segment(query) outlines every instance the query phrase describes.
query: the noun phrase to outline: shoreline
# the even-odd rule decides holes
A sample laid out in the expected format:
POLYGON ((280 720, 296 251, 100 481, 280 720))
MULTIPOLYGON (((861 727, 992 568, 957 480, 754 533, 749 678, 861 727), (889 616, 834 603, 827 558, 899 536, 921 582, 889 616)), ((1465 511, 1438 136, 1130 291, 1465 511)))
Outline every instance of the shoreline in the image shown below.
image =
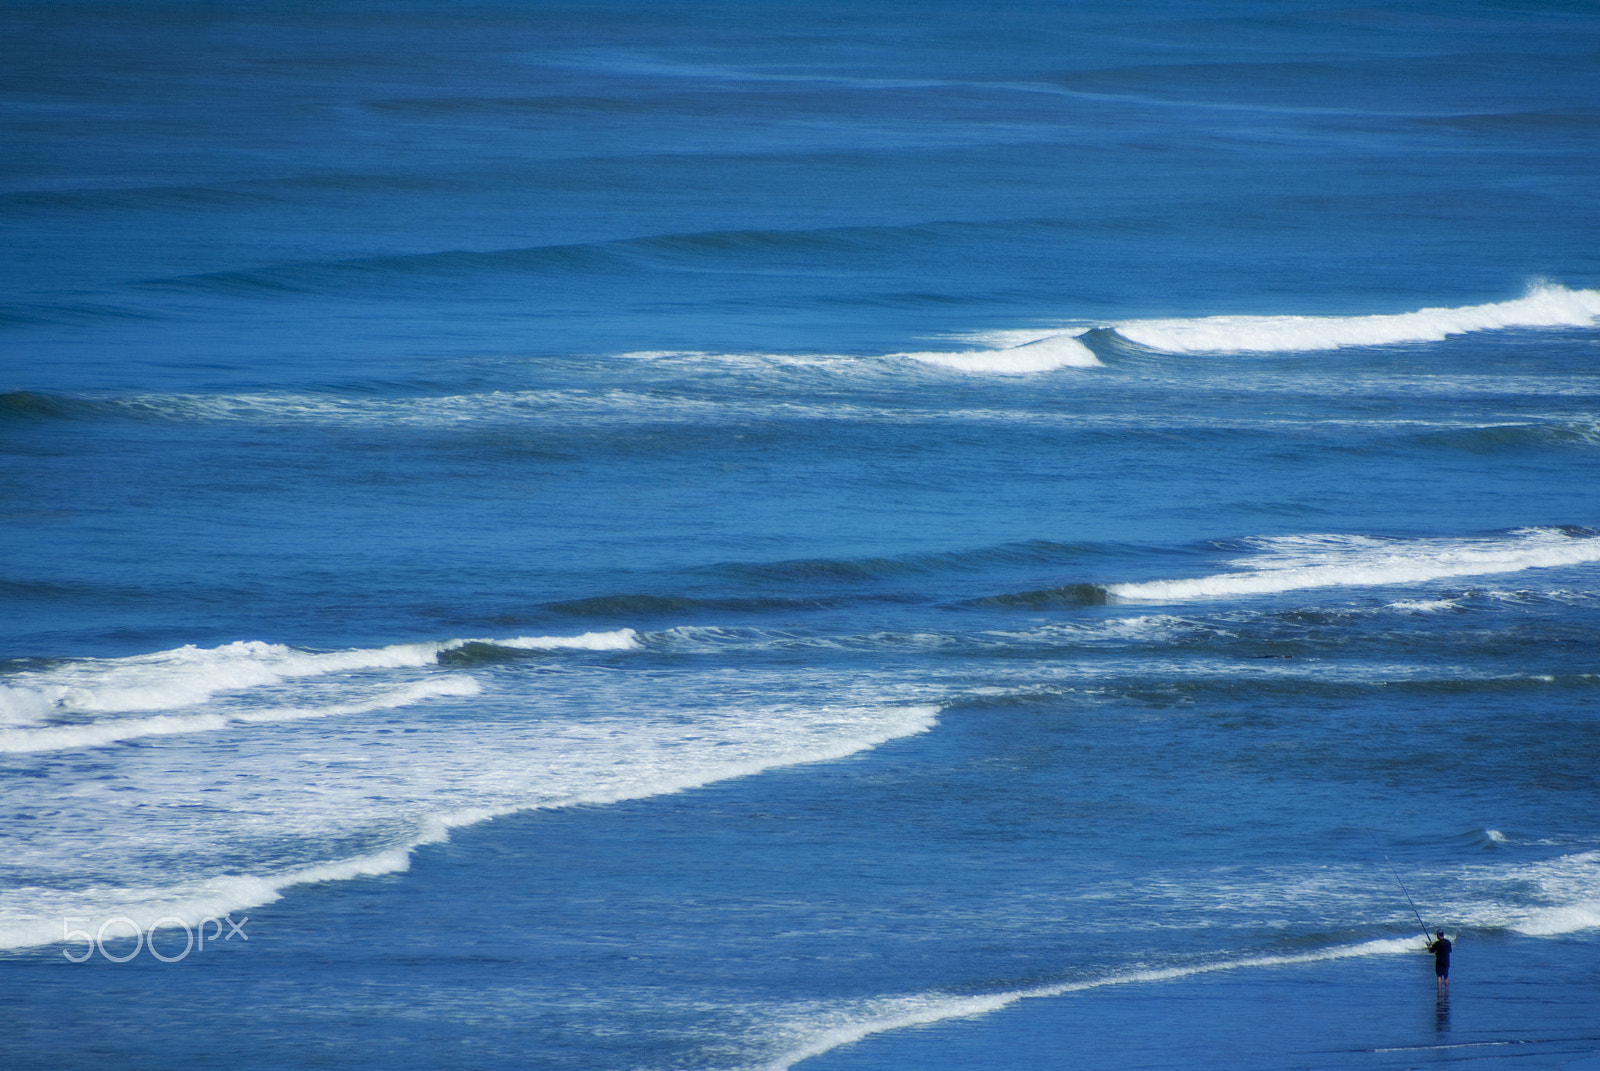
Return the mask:
POLYGON ((1457 1062, 1515 1056, 1517 1067, 1566 1067, 1600 1057, 1600 964, 1600 938, 1589 932, 1545 939, 1508 935, 1471 937, 1459 944, 1449 995, 1437 997, 1427 954, 1355 956, 1194 971, 1169 979, 1090 984, 1057 995, 1021 997, 991 1012, 880 1032, 783 1066, 802 1071, 885 1071, 912 1066, 924 1071, 982 1066, 991 1071, 1067 1065, 1077 1069, 1174 1069, 1198 1066, 1413 1067, 1419 1058, 1457 1062))

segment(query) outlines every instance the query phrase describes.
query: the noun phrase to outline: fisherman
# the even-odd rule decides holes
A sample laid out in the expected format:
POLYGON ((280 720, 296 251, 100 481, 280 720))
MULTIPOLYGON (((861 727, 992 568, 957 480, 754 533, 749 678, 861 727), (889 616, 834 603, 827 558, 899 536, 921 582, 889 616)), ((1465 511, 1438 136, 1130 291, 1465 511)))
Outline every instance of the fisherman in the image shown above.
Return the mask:
POLYGON ((1449 988, 1449 964, 1452 945, 1441 929, 1436 934, 1436 939, 1426 944, 1426 950, 1432 953, 1435 957, 1436 987, 1441 993, 1449 988))

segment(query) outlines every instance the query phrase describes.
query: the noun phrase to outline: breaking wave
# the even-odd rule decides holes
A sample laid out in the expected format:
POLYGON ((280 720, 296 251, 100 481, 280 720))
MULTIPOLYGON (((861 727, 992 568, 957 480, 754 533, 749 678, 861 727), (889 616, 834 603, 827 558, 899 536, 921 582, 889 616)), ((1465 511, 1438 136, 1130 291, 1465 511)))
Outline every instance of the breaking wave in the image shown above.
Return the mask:
POLYGON ((951 352, 931 352, 905 353, 898 356, 966 373, 1016 375, 1046 372, 1064 368, 1103 368, 1103 362, 1074 335, 1060 334, 1004 349, 951 352))
POLYGON ((411 705, 435 697, 477 695, 481 688, 472 677, 452 676, 391 689, 369 700, 303 707, 274 707, 258 710, 180 715, 167 714, 102 721, 84 725, 65 725, 0 730, 0 753, 20 753, 94 747, 131 739, 212 731, 250 723, 280 722, 365 713, 411 705))
MULTIPOLYGON (((281 684, 285 681, 374 670, 437 666, 444 654, 476 643, 515 650, 622 651, 640 646, 634 629, 569 636, 518 637, 496 640, 449 640, 327 652, 314 652, 258 641, 241 641, 214 648, 187 646, 154 654, 117 659, 83 659, 48 669, 12 674, 0 686, 0 726, 24 727, 66 716, 99 717, 188 708, 203 704, 219 695, 281 684)), ((89 726, 52 727, 45 735, 0 732, 0 750, 38 750, 37 742, 50 739, 68 740, 76 732, 87 745, 100 732, 107 741, 128 738, 137 722, 123 719, 89 726)), ((184 720, 166 716, 143 720, 151 733, 172 733, 222 727, 241 716, 207 715, 184 720)))
POLYGON ((1176 602, 1330 587, 1359 587, 1416 584, 1447 578, 1511 573, 1600 561, 1600 536, 1581 531, 1535 527, 1488 539, 1388 539, 1362 536, 1320 535, 1269 538, 1246 541, 1259 555, 1237 562, 1244 570, 1193 578, 1110 584, 1105 589, 1112 602, 1176 602))
POLYGON ((1404 314, 1357 316, 1216 316, 1194 319, 1161 319, 1129 321, 1115 325, 1117 335, 1147 348, 1172 353, 1227 352, 1252 353, 1321 351, 1356 346, 1375 346, 1411 342, 1441 341, 1453 335, 1509 328, 1564 327, 1588 326, 1600 315, 1600 290, 1571 290, 1555 284, 1541 284, 1519 299, 1499 303, 1449 308, 1427 308, 1404 314))

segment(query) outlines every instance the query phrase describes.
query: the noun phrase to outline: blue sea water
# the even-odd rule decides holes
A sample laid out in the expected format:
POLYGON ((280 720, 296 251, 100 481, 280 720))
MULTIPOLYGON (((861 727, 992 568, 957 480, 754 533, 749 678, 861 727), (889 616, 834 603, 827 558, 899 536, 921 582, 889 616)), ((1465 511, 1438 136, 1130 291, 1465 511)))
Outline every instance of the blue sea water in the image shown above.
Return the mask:
POLYGON ((1600 1033, 1600 14, 1591 3, 1152 0, 1119 3, 149 2, 4 1, 0 21, 0 1060, 6 1067, 778 1069, 1235 1067, 1593 1066, 1600 1033), (1437 997, 1421 924, 1455 941, 1454 993, 1437 997))

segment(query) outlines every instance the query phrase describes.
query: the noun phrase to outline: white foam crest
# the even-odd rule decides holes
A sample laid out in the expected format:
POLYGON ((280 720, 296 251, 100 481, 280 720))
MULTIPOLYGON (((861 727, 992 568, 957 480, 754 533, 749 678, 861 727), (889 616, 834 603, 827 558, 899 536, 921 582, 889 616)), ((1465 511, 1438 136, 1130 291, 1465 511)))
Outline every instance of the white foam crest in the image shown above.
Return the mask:
POLYGON ((1547 908, 1531 912, 1511 928, 1517 932, 1530 936, 1556 936, 1600 927, 1600 899, 1579 903, 1547 908))
POLYGON ((1047 372, 1063 368, 1096 368, 1104 365, 1075 335, 1061 334, 1005 349, 952 352, 919 352, 892 355, 968 373, 986 374, 1019 375, 1047 372))
POLYGON ((0 732, 0 753, 23 753, 95 747, 127 739, 220 730, 228 726, 230 719, 220 714, 200 714, 196 715, 164 715, 91 724, 32 729, 24 728, 0 732))
POLYGON ((989 1014, 1024 1000, 1055 997, 1110 986, 1172 981, 1222 971, 1289 966, 1346 958, 1416 952, 1420 946, 1419 938, 1375 940, 1299 953, 1267 954, 1169 967, 1128 970, 1091 979, 968 997, 920 996, 874 1002, 874 1007, 865 1015, 830 1024, 765 1067, 767 1071, 785 1071, 804 1061, 876 1034, 960 1018, 989 1014))
POLYGON ((1512 878, 1533 885, 1547 904, 1524 911, 1510 926, 1513 931, 1531 936, 1554 936, 1600 927, 1600 852, 1590 851, 1517 867, 1511 872, 1512 878))
POLYGON ((284 722, 362 713, 405 706, 433 697, 476 695, 482 690, 476 680, 468 676, 458 675, 413 683, 367 701, 305 708, 277 707, 238 712, 156 716, 110 720, 88 724, 0 730, 0 753, 24 753, 89 748, 137 738, 216 731, 240 724, 284 722))
POLYGON ((630 627, 612 631, 588 633, 570 637, 555 636, 521 637, 506 639, 459 640, 448 643, 447 648, 459 647, 467 643, 482 643, 513 649, 542 650, 574 649, 583 650, 629 650, 642 648, 636 631, 630 627))
POLYGON ((0 693, 0 723, 26 724, 55 713, 111 714, 180 708, 202 704, 217 694, 282 683, 288 679, 381 668, 417 667, 434 663, 440 646, 432 643, 394 645, 382 648, 318 653, 257 641, 241 641, 209 649, 190 645, 158 653, 111 660, 89 659, 46 670, 17 674, 0 693))
POLYGON ((118 714, 170 710, 199 705, 220 694, 279 684, 288 680, 380 669, 416 668, 436 664, 438 653, 475 642, 520 649, 626 650, 641 646, 633 629, 568 635, 398 644, 377 648, 314 652, 258 641, 241 641, 209 649, 190 645, 163 652, 113 660, 89 659, 50 669, 16 674, 0 691, 0 725, 27 726, 60 714, 118 714))
POLYGON ((1485 540, 1381 540, 1358 537, 1321 536, 1256 541, 1269 552, 1263 557, 1239 562, 1250 570, 1187 579, 1163 580, 1106 585, 1110 597, 1127 602, 1178 602, 1329 587, 1359 587, 1416 584, 1445 578, 1499 574, 1600 562, 1600 537, 1568 536, 1556 530, 1536 529, 1485 540))
POLYGON ((1360 316, 1217 316, 1194 319, 1163 319, 1132 321, 1114 325, 1118 334, 1140 345, 1171 353, 1228 352, 1303 352, 1410 342, 1441 341, 1452 335, 1516 327, 1587 326, 1600 316, 1600 290, 1571 290, 1556 284, 1541 284, 1519 299, 1499 303, 1451 308, 1427 308, 1404 314, 1360 316))
POLYGON ((1411 613, 1429 614, 1442 612, 1459 608, 1459 599, 1435 599, 1433 600, 1402 600, 1389 604, 1389 608, 1394 610, 1411 613))
MULTIPOLYGON (((841 759, 873 748, 892 740, 928 731, 936 724, 939 707, 931 704, 901 708, 894 717, 882 722, 863 721, 858 714, 846 715, 842 720, 854 731, 820 741, 813 740, 779 752, 750 754, 700 767, 669 772, 661 771, 651 778, 590 786, 559 800, 542 803, 539 807, 560 807, 581 804, 606 804, 663 795, 703 787, 712 783, 755 775, 766 770, 841 759)), ((496 813, 527 809, 521 806, 506 808, 496 813)))
POLYGON ((0 724, 28 724, 43 720, 56 710, 55 698, 46 690, 30 687, 0 686, 0 724))
MULTIPOLYGON (((1549 937, 1600 928, 1600 851, 1587 851, 1531 862, 1464 866, 1431 879, 1440 893, 1418 893, 1425 903, 1432 902, 1428 914, 1468 930, 1503 930, 1531 937, 1549 937)), ((1516 840, 1496 830, 1483 831, 1493 844, 1504 845, 1516 840)), ((1547 840, 1525 841, 1521 844, 1549 844, 1547 840)))

